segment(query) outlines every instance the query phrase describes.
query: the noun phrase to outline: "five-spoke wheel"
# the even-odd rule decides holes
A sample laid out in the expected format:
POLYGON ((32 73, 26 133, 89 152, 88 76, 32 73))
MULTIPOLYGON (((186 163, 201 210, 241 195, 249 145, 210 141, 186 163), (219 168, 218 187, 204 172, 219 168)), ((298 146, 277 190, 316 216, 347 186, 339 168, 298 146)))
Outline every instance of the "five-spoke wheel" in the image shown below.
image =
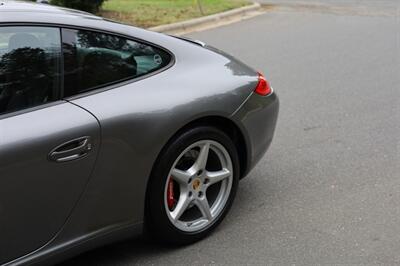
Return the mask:
POLYGON ((171 141, 162 153, 153 171, 147 193, 146 216, 148 232, 157 238, 170 243, 185 244, 199 240, 212 231, 222 220, 232 204, 237 188, 239 176, 239 164, 237 150, 233 142, 224 132, 212 127, 201 126, 188 130, 171 141))
POLYGON ((232 184, 232 162, 228 152, 222 145, 215 141, 209 140, 203 140, 193 144, 183 151, 174 164, 171 170, 165 186, 165 207, 170 221, 179 229, 190 232, 204 228, 209 224, 218 216, 223 209, 229 197, 232 184))

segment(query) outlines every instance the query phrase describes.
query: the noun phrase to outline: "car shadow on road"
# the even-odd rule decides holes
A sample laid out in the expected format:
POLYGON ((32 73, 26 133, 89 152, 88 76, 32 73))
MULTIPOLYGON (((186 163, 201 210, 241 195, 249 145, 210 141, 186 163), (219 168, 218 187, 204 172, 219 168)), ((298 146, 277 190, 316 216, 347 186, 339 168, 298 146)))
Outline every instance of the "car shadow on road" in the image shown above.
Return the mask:
POLYGON ((170 247, 152 242, 142 237, 138 237, 136 238, 104 246, 85 253, 62 263, 57 266, 84 265, 129 265, 138 263, 138 260, 148 257, 156 256, 172 252, 177 249, 174 247, 170 247))
POLYGON ((247 178, 241 181, 234 205, 230 212, 219 227, 206 239, 195 244, 184 247, 171 246, 167 246, 159 244, 143 237, 138 237, 133 239, 115 243, 84 253, 60 264, 57 266, 88 265, 124 265, 153 264, 156 258, 164 258, 168 261, 175 256, 179 257, 185 252, 193 253, 197 249, 204 249, 204 245, 209 246, 221 246, 228 236, 235 235, 235 238, 240 238, 242 235, 238 233, 242 226, 254 213, 266 211, 274 201, 273 195, 275 191, 275 186, 270 180, 274 178, 269 174, 264 172, 258 166, 247 178))

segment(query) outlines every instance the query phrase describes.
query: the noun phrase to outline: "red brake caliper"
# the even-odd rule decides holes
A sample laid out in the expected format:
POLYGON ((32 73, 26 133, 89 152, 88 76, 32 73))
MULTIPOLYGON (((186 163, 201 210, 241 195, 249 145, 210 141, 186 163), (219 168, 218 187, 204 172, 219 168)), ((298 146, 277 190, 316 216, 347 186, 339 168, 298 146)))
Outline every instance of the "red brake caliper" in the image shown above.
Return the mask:
POLYGON ((167 201, 168 207, 171 211, 173 208, 175 203, 174 192, 174 183, 172 179, 172 177, 170 177, 168 182, 167 195, 167 201))

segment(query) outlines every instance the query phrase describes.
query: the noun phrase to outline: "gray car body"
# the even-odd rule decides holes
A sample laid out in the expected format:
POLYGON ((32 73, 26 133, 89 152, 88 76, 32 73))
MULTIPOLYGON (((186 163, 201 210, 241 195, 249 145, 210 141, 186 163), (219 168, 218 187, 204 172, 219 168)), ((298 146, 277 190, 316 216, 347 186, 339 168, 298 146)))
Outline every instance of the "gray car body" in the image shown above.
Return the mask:
POLYGON ((168 50, 175 57, 170 65, 161 71, 147 76, 34 108, 0 116, 0 264, 34 264, 53 263, 97 246, 137 235, 143 231, 147 183, 157 158, 169 140, 187 128, 200 123, 217 126, 233 138, 240 154, 242 178, 250 171, 262 156, 271 143, 277 118, 279 102, 275 92, 265 97, 253 93, 258 81, 258 73, 230 56, 213 48, 200 45, 169 36, 104 20, 89 14, 49 6, 24 3, 6 2, 0 8, 0 26, 19 25, 60 27, 86 29, 111 33, 155 44, 168 50), (51 162, 46 158, 49 152, 63 142, 88 135, 94 144, 91 153, 85 158, 64 164, 51 162))

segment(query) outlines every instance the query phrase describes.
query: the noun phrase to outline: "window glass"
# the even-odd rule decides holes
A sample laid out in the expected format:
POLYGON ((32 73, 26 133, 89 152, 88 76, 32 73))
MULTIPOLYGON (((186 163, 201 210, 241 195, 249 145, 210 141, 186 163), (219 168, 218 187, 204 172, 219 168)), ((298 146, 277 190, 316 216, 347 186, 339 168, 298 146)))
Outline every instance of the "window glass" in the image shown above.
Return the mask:
POLYGON ((171 57, 167 52, 149 45, 108 34, 79 30, 63 29, 64 72, 65 79, 64 96, 70 96, 118 82, 138 77, 160 69, 169 64, 171 57))
POLYGON ((55 99, 59 87, 61 47, 60 38, 60 30, 56 28, 36 27, 0 27, 0 114, 16 111, 46 103, 55 99))

